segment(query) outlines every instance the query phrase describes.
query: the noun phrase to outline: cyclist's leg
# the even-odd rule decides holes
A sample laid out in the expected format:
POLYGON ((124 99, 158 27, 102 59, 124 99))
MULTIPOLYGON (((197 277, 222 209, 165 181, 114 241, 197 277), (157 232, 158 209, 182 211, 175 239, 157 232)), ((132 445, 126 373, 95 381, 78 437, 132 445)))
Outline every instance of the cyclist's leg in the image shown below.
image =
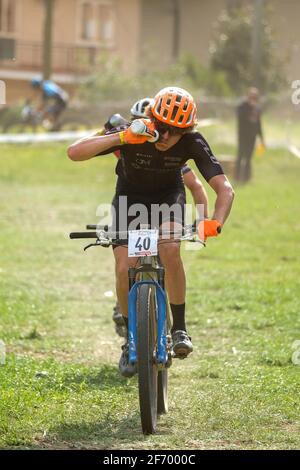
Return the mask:
MULTIPOLYGON (((176 240, 177 236, 167 239, 162 239, 159 245, 159 253, 163 264, 165 268, 165 278, 170 304, 183 304, 185 301, 185 295, 186 285, 184 269, 180 254, 180 243, 176 240), (175 237, 175 241, 171 239, 175 237)), ((161 212, 159 221, 161 229, 166 232, 171 231, 175 231, 181 233, 182 227, 184 226, 185 206, 185 191, 183 187, 168 194, 164 195, 160 203, 165 205, 169 208, 169 212, 161 212)))
MULTIPOLYGON (((159 252, 161 260, 165 268, 165 278, 170 304, 183 304, 185 301, 186 284, 185 275, 183 264, 180 254, 180 243, 170 240, 162 240, 159 246, 159 252)), ((182 225, 176 222, 164 222, 161 226, 161 230, 181 230, 182 225)))
MULTIPOLYGON (((128 258, 128 250, 127 246, 114 246, 115 267, 116 283, 116 291, 121 310, 126 326, 128 325, 128 291, 129 287, 128 274, 128 268, 136 266, 138 258, 128 258)), ((128 213, 125 221, 122 220, 120 216, 124 209, 120 205, 119 195, 116 194, 112 202, 114 210, 112 215, 113 223, 112 225, 114 230, 122 232, 128 230, 129 223, 136 217, 129 217, 128 213), (124 222, 125 227, 120 224, 124 222)), ((136 365, 129 363, 129 350, 127 338, 126 341, 122 348, 122 352, 119 363, 119 368, 120 372, 123 376, 130 377, 136 373, 137 369, 136 365)), ((127 196, 127 207, 129 208, 132 204, 136 203, 136 195, 127 196)), ((119 240, 117 243, 128 244, 128 240, 119 240)))
MULTIPOLYGON (((122 246, 114 248, 116 283, 116 290, 121 312, 127 327, 128 325, 128 277, 128 270, 129 266, 135 266, 137 259, 135 258, 128 258, 128 252, 127 247, 120 247, 122 246)), ((119 370, 121 374, 126 377, 132 377, 137 371, 137 367, 129 362, 129 348, 127 334, 126 336, 125 342, 122 346, 122 350, 119 362, 119 370)))
MULTIPOLYGON (((115 242, 126 246, 114 246, 115 267, 116 283, 116 291, 122 314, 126 318, 128 315, 128 307, 127 303, 128 287, 128 268, 136 266, 138 258, 128 258, 128 239, 122 239, 115 242)), ((142 204, 143 195, 139 196, 135 194, 116 194, 113 199, 112 204, 113 209, 112 216, 112 227, 117 232, 123 232, 128 230, 128 228, 133 229, 138 227, 129 225, 137 219, 135 215, 129 217, 128 212, 124 217, 124 210, 128 211, 131 206, 137 203, 142 204), (127 206, 123 208, 123 203, 124 201, 119 198, 126 196, 127 198, 127 206)), ((137 223, 148 223, 148 215, 149 211, 146 210, 143 220, 139 219, 137 223)))
POLYGON ((57 100, 47 108, 47 113, 45 117, 54 125, 58 120, 61 114, 66 107, 66 103, 61 100, 57 100))
MULTIPOLYGON (((175 355, 181 358, 185 358, 188 354, 192 352, 193 348, 190 338, 187 333, 185 321, 185 296, 186 286, 185 273, 180 253, 180 244, 175 242, 170 241, 162 242, 159 250, 160 258, 165 268, 165 273, 166 285, 171 309, 173 320, 172 332, 173 348, 175 355)), ((175 230, 179 229, 183 226, 175 222, 170 222, 171 228, 175 230)), ((162 228, 167 230, 168 223, 166 224, 162 224, 162 228)))
MULTIPOLYGON (((176 355, 183 358, 187 356, 193 349, 192 343, 186 331, 185 316, 185 296, 186 286, 185 273, 182 260, 180 254, 180 243, 170 239, 165 243, 163 239, 160 245, 160 257, 165 268, 166 272, 166 283, 173 320, 172 333, 173 345, 173 349, 176 355)), ((162 228, 168 230, 168 227, 180 232, 184 225, 185 211, 185 193, 184 188, 179 188, 164 196, 161 202, 168 205, 170 210, 168 215, 162 214, 161 223, 162 228)))
POLYGON ((113 251, 115 259, 116 290, 121 312, 124 317, 128 317, 128 287, 129 289, 128 280, 128 268, 135 266, 137 262, 137 258, 128 258, 128 251, 127 247, 119 246, 121 247, 115 247, 113 251))
MULTIPOLYGON (((185 273, 183 264, 180 253, 180 243, 171 240, 162 240, 159 245, 159 250, 160 258, 165 269, 165 277, 166 287, 168 294, 169 301, 171 305, 182 305, 185 303, 186 285, 185 273)), ((161 230, 176 230, 180 231, 182 227, 182 224, 175 222, 164 222, 161 226, 161 230)), ((182 329, 184 329, 184 325, 182 322, 182 329)))

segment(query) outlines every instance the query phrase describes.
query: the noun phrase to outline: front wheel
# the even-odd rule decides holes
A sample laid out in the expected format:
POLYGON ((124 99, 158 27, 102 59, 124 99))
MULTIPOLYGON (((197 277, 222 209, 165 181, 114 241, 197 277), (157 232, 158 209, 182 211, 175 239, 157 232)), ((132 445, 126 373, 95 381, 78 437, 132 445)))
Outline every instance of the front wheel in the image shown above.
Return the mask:
POLYGON ((157 367, 155 363, 155 356, 157 332, 156 323, 155 288, 143 283, 139 288, 137 298, 137 341, 138 363, 138 373, 139 393, 140 409, 142 429, 144 434, 150 434, 155 433, 157 421, 157 396, 158 374, 157 367))

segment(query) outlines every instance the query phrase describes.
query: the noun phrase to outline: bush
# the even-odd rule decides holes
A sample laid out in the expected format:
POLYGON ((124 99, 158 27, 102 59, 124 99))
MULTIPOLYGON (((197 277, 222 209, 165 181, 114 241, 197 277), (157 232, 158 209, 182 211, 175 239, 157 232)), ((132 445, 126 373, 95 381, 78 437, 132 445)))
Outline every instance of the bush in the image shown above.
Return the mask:
POLYGON ((116 59, 112 59, 102 55, 97 66, 97 71, 90 75, 80 89, 80 97, 84 100, 91 103, 107 101, 125 100, 125 99, 134 101, 140 97, 147 96, 152 96, 161 88, 172 85, 182 87, 196 95, 200 94, 211 94, 215 96, 230 96, 232 93, 226 79, 225 73, 221 71, 211 71, 200 64, 194 56, 190 55, 184 55, 175 63, 164 69, 154 69, 132 76, 126 74, 122 72, 120 61, 116 59))
POLYGON ((189 79, 191 83, 191 88, 194 90, 202 90, 206 94, 212 95, 218 97, 227 97, 232 95, 231 89, 227 81, 226 74, 222 71, 216 71, 209 68, 205 68, 194 56, 190 54, 186 54, 181 58, 180 62, 184 69, 186 75, 189 79))

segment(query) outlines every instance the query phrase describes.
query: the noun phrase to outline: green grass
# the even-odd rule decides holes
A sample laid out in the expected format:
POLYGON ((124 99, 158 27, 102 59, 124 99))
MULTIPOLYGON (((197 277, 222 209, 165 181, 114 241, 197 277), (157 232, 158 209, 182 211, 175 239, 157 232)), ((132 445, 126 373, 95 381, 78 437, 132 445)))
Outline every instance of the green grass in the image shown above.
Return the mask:
MULTIPOLYGON (((262 116, 262 126, 267 146, 276 143, 289 143, 300 147, 300 123, 299 119, 289 118, 285 116, 278 118, 274 117, 274 113, 264 113, 262 116)), ((209 142, 217 142, 220 144, 228 143, 233 144, 236 138, 236 120, 232 117, 227 117, 219 120, 216 125, 204 128, 203 130, 209 142)), ((221 146, 221 152, 223 155, 224 151, 221 146)))
MULTIPOLYGON (((300 339, 299 186, 300 162, 284 150, 270 151, 262 158, 255 160, 254 178, 252 184, 236 187, 236 198, 232 214, 220 237, 209 241, 207 248, 199 251, 182 250, 188 278, 187 300, 187 319, 195 350, 188 360, 174 363, 170 371, 170 412, 160 419, 157 434, 146 438, 141 434, 136 379, 126 380, 119 376, 117 368, 121 340, 115 335, 111 319, 114 298, 105 297, 104 293, 114 288, 113 257, 110 250, 92 249, 83 254, 84 242, 68 240, 68 233, 96 220, 96 208, 99 203, 110 201, 114 187, 114 157, 105 157, 75 164, 66 159, 64 146, 2 146, 0 181, 2 196, 0 202, 0 283, 0 338, 7 344, 7 363, 0 367, 0 448, 193 449, 299 449, 299 381, 300 367, 292 363, 293 342, 300 339)), ((217 145, 217 153, 232 153, 234 148, 217 145)), ((214 196, 210 190, 211 207, 214 196)))

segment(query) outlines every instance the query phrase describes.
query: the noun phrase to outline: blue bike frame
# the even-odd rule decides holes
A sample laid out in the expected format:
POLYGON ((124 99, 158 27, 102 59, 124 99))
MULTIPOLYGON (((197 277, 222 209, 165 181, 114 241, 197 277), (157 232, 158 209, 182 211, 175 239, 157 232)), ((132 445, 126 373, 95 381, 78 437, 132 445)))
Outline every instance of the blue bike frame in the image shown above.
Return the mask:
POLYGON ((137 315, 136 308, 138 288, 144 284, 152 285, 155 287, 157 306, 156 313, 157 311, 157 348, 156 359, 159 364, 166 364, 168 359, 167 347, 166 324, 166 293, 156 281, 151 281, 145 280, 141 281, 135 282, 128 294, 128 327, 129 349, 129 361, 133 363, 137 363, 137 315))

